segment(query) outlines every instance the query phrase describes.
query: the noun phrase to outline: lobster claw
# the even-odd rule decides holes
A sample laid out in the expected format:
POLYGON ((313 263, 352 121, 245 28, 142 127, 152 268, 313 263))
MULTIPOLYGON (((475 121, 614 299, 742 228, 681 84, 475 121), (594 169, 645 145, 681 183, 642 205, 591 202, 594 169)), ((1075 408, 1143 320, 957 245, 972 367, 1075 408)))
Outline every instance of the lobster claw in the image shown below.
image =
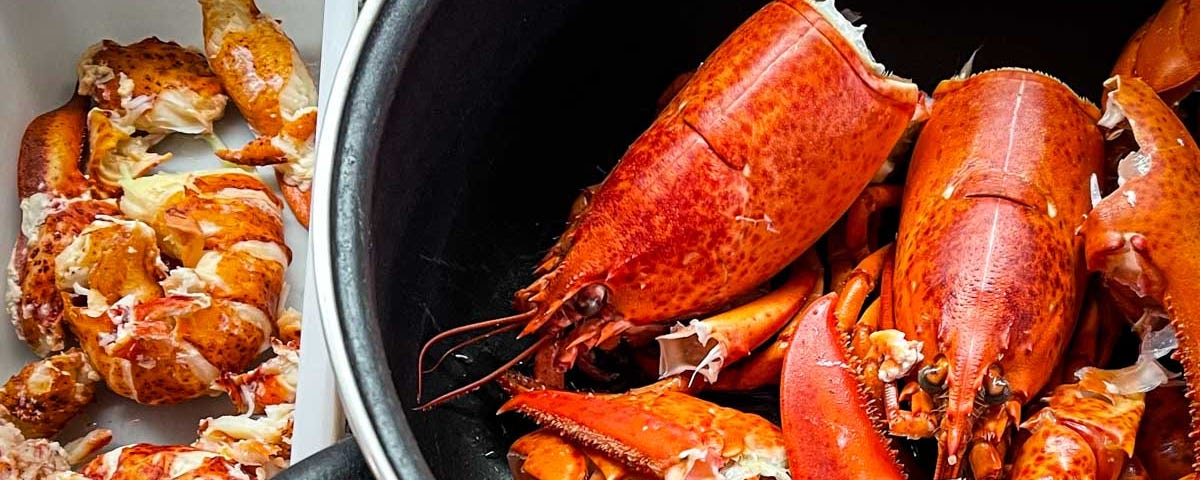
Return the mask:
POLYGON ((500 413, 515 411, 525 414, 541 425, 576 443, 628 464, 631 469, 667 479, 704 478, 719 479, 768 478, 789 479, 782 435, 777 427, 761 417, 710 403, 672 388, 649 387, 621 394, 594 394, 552 390, 533 390, 519 393, 501 407, 500 413))
POLYGON ((787 456, 796 478, 830 479, 839 478, 903 479, 905 476, 888 441, 881 432, 877 412, 869 403, 852 365, 857 362, 847 354, 848 338, 838 332, 834 307, 837 303, 837 293, 831 293, 814 301, 804 313, 789 347, 784 363, 780 394, 782 423, 787 456), (837 419, 838 427, 830 428, 829 419, 837 419))

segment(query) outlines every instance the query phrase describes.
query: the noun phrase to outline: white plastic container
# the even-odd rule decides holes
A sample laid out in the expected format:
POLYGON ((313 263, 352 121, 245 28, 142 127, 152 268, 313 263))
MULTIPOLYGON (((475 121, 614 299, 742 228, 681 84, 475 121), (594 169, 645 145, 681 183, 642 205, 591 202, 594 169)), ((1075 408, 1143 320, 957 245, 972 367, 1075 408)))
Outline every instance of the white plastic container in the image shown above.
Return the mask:
MULTIPOLYGON (((160 0, 151 2, 135 0, 45 0, 0 2, 0 90, 5 100, 0 101, 0 180, 10 185, 0 189, 0 251, 6 264, 19 228, 20 216, 15 188, 16 160, 19 143, 26 124, 37 115, 57 107, 69 98, 75 84, 75 66, 82 52, 90 45, 105 38, 128 44, 150 36, 198 47, 202 45, 200 5, 194 0, 160 0)), ((313 293, 307 285, 307 233, 288 211, 285 215, 285 235, 294 256, 286 277, 290 287, 287 304, 304 312, 301 364, 293 444, 294 462, 332 443, 342 434, 343 424, 313 293)), ((173 406, 153 407, 139 405, 101 387, 95 403, 69 424, 59 438, 69 440, 95 427, 110 428, 115 436, 110 448, 131 443, 186 444, 195 440, 198 421, 202 418, 234 413, 227 395, 198 399, 173 406)), ((322 110, 330 77, 355 18, 357 2, 349 0, 258 0, 259 8, 279 20, 296 45, 314 77, 320 79, 322 110)), ((219 167, 217 160, 205 142, 175 134, 153 150, 176 154, 161 170, 180 171, 219 167)), ((7 322, 0 322, 0 382, 16 372, 26 363, 36 358, 7 322)), ((231 101, 216 131, 229 146, 240 146, 252 137, 231 101)), ((259 174, 274 185, 274 174, 264 167, 259 174)), ((0 296, 6 286, 0 281, 0 296)))

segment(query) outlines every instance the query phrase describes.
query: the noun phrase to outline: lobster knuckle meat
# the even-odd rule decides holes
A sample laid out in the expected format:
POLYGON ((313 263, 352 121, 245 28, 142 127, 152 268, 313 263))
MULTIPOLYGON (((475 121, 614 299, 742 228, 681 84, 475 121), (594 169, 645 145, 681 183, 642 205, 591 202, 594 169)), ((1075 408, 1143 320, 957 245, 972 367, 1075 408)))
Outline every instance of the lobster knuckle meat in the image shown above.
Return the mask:
POLYGON ((1146 21, 1138 31, 1129 40, 1113 68, 1112 76, 1139 77, 1145 82, 1169 104, 1174 105, 1193 91, 1200 81, 1200 6, 1191 0, 1167 0, 1156 14, 1146 21))
POLYGON ((22 231, 10 261, 8 272, 9 283, 6 301, 9 312, 16 326, 18 336, 31 346, 36 354, 44 356, 64 348, 64 335, 62 326, 64 305, 56 284, 56 259, 97 216, 120 214, 117 205, 112 201, 69 199, 37 193, 22 201, 23 216, 22 231))
MULTIPOLYGON (((1185 127, 1148 84, 1136 78, 1117 76, 1107 82, 1109 89, 1105 127, 1128 127, 1140 149, 1121 161, 1119 187, 1097 203, 1080 228, 1080 234, 1084 236, 1088 268, 1103 271, 1108 282, 1124 286, 1140 296, 1150 298, 1164 306, 1177 335, 1179 347, 1178 354, 1189 386, 1187 395, 1192 407, 1192 431, 1200 431, 1200 420, 1195 413, 1199 404, 1194 387, 1200 380, 1200 342, 1200 294, 1195 279, 1200 277, 1200 263, 1195 256, 1200 226, 1193 219, 1193 214, 1200 206, 1196 184, 1200 179, 1200 151, 1185 127)), ((1200 465, 1200 451, 1196 451, 1193 464, 1200 465)))
POLYGON ((275 20, 259 10, 253 0, 200 0, 203 16, 204 44, 208 62, 226 91, 258 138, 240 150, 220 150, 216 154, 226 161, 246 165, 276 165, 276 177, 289 207, 301 224, 308 227, 311 186, 315 165, 315 139, 317 115, 317 89, 294 44, 275 20))
POLYGON ((48 438, 58 433, 65 424, 93 400, 96 384, 101 378, 88 363, 82 351, 72 349, 29 364, 0 387, 0 415, 17 427, 26 438, 48 438))
POLYGON ((780 430, 763 418, 714 404, 675 390, 649 388, 622 394, 588 394, 554 390, 532 390, 517 394, 500 408, 500 413, 515 411, 531 417, 534 421, 576 443, 593 448, 639 471, 672 480, 688 478, 736 478, 777 477, 788 473, 780 430))
POLYGON ((275 355, 250 371, 239 374, 225 373, 218 382, 220 388, 228 393, 238 413, 263 413, 265 406, 294 403, 298 378, 299 358, 298 345, 294 343, 285 343, 277 339, 272 339, 272 349, 275 355))
POLYGON ((888 156, 912 118, 919 94, 914 84, 886 75, 861 46, 860 33, 826 2, 814 3, 773 1, 749 19, 708 58, 652 124, 631 146, 553 250, 560 257, 547 259, 544 276, 516 295, 516 308, 535 312, 522 334, 560 335, 566 328, 584 320, 608 323, 608 328, 576 328, 560 350, 558 363, 568 367, 581 350, 601 343, 596 337, 635 325, 661 322, 711 311, 769 279, 810 247, 850 206, 888 156), (606 293, 604 305, 597 312, 580 312, 576 297, 601 285, 606 293))
POLYGON ((1099 112, 1058 80, 1030 71, 1004 68, 942 83, 936 91, 933 111, 915 147, 902 204, 894 279, 897 327, 924 345, 924 366, 946 358, 948 365, 939 438, 938 479, 955 476, 963 463, 976 417, 976 399, 991 392, 999 402, 1009 398, 1024 403, 1048 382, 1070 339, 1084 292, 1084 265, 1073 229, 1088 210, 1089 180, 1102 169, 1103 139, 1096 124, 1099 112))
POLYGON ((871 478, 876 479, 901 479, 906 478, 889 441, 881 432, 880 412, 871 404, 859 381, 857 360, 847 352, 849 337, 838 331, 834 308, 838 294, 831 293, 814 301, 803 313, 785 357, 780 389, 782 428, 793 479, 871 478))

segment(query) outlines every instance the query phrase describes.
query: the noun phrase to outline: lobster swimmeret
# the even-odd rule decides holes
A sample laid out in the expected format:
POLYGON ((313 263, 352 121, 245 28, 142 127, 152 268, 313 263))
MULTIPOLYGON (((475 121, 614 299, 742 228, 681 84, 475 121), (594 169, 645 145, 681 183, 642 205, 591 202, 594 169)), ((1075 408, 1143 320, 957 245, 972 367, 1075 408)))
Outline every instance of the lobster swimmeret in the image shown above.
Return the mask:
MULTIPOLYGON (((552 364, 538 372, 564 372, 584 353, 633 326, 665 322, 714 310, 772 277, 803 253, 842 215, 882 165, 914 116, 920 95, 914 84, 888 75, 862 45, 860 27, 851 26, 829 3, 788 0, 771 2, 739 27, 701 66, 650 127, 630 147, 616 167, 577 215, 536 272, 540 278, 516 295, 517 315, 447 331, 431 339, 426 348, 452 335, 489 327, 511 329, 524 322, 520 335, 536 335, 540 339, 501 371, 545 348, 553 354, 538 355, 540 361, 552 364)), ((499 371, 423 405, 432 407, 495 378, 499 371)))

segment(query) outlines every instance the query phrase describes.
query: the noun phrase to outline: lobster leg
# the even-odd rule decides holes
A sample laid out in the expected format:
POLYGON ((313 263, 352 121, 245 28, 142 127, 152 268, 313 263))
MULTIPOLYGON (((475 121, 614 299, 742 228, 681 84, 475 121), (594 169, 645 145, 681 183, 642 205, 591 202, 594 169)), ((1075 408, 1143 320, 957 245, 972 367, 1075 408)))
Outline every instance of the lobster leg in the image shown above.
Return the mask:
POLYGON ((840 287, 850 274, 854 265, 872 252, 877 247, 871 244, 876 235, 872 235, 873 221, 882 209, 898 206, 902 193, 902 187, 895 185, 874 184, 867 187, 850 208, 837 227, 830 231, 830 250, 829 258, 831 274, 831 284, 840 287))
POLYGON ((679 324, 668 334, 659 336, 660 355, 659 374, 663 378, 689 371, 705 377, 709 383, 717 382, 723 366, 746 358, 752 350, 762 345, 793 319, 815 290, 822 270, 814 253, 809 252, 794 266, 789 278, 779 289, 747 304, 703 320, 694 320, 686 326, 679 324))

